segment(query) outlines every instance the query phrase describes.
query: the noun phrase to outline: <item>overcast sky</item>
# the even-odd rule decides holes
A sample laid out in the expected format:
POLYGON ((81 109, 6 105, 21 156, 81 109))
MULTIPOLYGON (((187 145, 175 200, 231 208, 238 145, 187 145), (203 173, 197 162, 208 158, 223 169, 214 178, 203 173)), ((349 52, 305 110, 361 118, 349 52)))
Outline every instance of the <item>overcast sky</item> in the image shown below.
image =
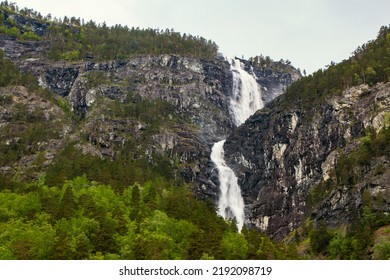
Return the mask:
POLYGON ((90 0, 12 0, 8 2, 16 2, 19 8, 29 7, 45 15, 50 13, 54 17, 73 16, 83 18, 87 21, 91 19, 99 23, 104 21, 109 25, 119 24, 144 28, 173 29, 178 32, 201 36, 216 42, 224 55, 248 58, 259 54, 268 55, 275 60, 284 59, 289 59, 294 66, 310 73, 323 67, 332 61, 337 62, 349 57, 356 48, 369 40, 374 39, 381 26, 390 24, 390 0, 384 0, 200 0, 110 0, 106 1, 90 0))

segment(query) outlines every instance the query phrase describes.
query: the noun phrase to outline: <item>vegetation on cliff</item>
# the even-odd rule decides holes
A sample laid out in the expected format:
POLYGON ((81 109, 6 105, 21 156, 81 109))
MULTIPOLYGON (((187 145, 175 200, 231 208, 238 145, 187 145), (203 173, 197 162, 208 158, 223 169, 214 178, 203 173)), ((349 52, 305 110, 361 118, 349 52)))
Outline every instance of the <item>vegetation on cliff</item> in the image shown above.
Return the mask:
POLYGON ((16 38, 19 40, 43 40, 50 46, 46 55, 50 58, 56 60, 64 60, 73 61, 89 59, 98 60, 124 59, 130 56, 140 54, 156 55, 159 54, 169 54, 186 55, 207 58, 215 57, 217 53, 218 49, 217 45, 213 42, 202 37, 184 34, 168 29, 163 30, 151 29, 130 28, 122 25, 108 26, 104 23, 97 23, 91 20, 85 23, 83 19, 73 17, 69 18, 65 16, 63 19, 52 18, 51 15, 44 16, 30 9, 24 9, 20 10, 14 3, 10 3, 3 1, 0 5, 0 34, 2 33, 16 38), (39 23, 42 29, 38 31, 32 28, 32 23, 25 20, 27 18, 39 23))
POLYGON ((373 85, 380 82, 388 82, 390 79, 390 26, 382 26, 376 39, 367 43, 356 49, 350 58, 337 64, 332 62, 326 69, 321 69, 305 77, 294 83, 278 101, 282 104, 284 109, 291 108, 301 108, 308 112, 314 110, 318 107, 323 105, 325 101, 334 95, 339 95, 344 90, 356 85, 364 84, 373 85))
MULTIPOLYGON (((253 66, 261 68, 271 69, 278 72, 285 73, 290 73, 295 71, 295 68, 291 65, 291 61, 287 60, 279 59, 281 60, 277 61, 274 60, 268 56, 260 55, 256 55, 258 56, 250 57, 249 60, 253 66)), ((297 72, 300 72, 299 68, 297 72)))
MULTIPOLYGON (((358 144, 354 149, 346 151, 339 147, 339 157, 330 173, 329 178, 312 187, 308 196, 306 214, 308 222, 320 207, 330 202, 331 195, 338 191, 347 189, 350 194, 361 192, 357 197, 361 197, 360 205, 355 209, 349 224, 340 228, 328 225, 326 219, 316 223, 307 222, 297 231, 301 245, 308 241, 312 254, 332 259, 358 259, 375 258, 390 259, 390 244, 387 236, 390 217, 384 210, 390 195, 388 188, 388 183, 380 194, 374 194, 367 189, 361 188, 370 176, 378 178, 388 172, 388 162, 390 158, 390 125, 389 112, 383 112, 383 128, 378 131, 370 127, 366 129, 365 135, 359 139, 358 144), (383 235, 378 239, 378 231, 383 235)), ((275 104, 280 105, 284 109, 301 110, 301 115, 309 123, 320 108, 325 106, 332 97, 341 95, 343 91, 357 85, 366 84, 368 89, 379 83, 388 83, 390 79, 390 27, 383 26, 380 30, 376 39, 358 48, 349 59, 338 64, 332 63, 326 69, 318 71, 294 83, 280 99, 276 100, 275 104)), ((370 94, 370 89, 362 93, 361 98, 370 94)), ((379 101, 375 106, 379 109, 379 101)))

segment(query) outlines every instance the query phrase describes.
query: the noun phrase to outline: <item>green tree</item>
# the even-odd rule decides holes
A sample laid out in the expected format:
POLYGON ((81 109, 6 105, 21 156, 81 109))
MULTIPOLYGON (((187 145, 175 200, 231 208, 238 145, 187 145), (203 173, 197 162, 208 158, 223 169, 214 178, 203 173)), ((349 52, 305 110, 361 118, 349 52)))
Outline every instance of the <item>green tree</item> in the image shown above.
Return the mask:
POLYGON ((74 214, 76 206, 75 199, 72 188, 70 184, 67 183, 63 185, 63 193, 59 204, 58 217, 60 218, 64 218, 68 219, 72 217, 74 214))
POLYGON ((312 229, 309 234, 310 242, 310 246, 313 251, 313 252, 317 254, 326 252, 327 247, 332 237, 331 233, 328 230, 325 224, 324 223, 320 223, 317 227, 312 229))
POLYGON ((188 255, 189 242, 189 238, 194 231, 196 231, 196 227, 192 224, 183 220, 178 221, 168 217, 165 213, 158 210, 156 210, 151 217, 146 218, 141 224, 140 233, 137 237, 137 246, 136 250, 139 257, 146 259, 186 259, 188 255))
POLYGON ((132 191, 131 200, 131 205, 132 209, 130 215, 130 219, 135 221, 139 222, 141 218, 141 195, 140 190, 138 185, 137 184, 133 187, 132 191))
POLYGON ((266 235, 262 235, 261 240, 261 241, 257 254, 258 259, 271 260, 285 259, 285 255, 283 251, 278 247, 278 245, 271 240, 266 235))
POLYGON ((229 232, 229 231, 224 234, 221 244, 221 249, 222 255, 224 259, 233 260, 246 259, 248 254, 248 245, 246 240, 244 236, 243 235, 236 232, 229 232))

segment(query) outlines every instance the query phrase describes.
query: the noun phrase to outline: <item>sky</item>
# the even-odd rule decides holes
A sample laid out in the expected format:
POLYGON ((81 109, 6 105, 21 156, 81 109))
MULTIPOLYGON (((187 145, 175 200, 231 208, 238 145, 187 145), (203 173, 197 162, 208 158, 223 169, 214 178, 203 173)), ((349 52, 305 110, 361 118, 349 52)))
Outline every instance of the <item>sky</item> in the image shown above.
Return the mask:
POLYGON ((201 36, 217 43, 220 52, 227 56, 235 56, 247 58, 262 54, 276 60, 290 60, 295 67, 310 73, 325 67, 332 62, 338 62, 348 58, 355 49, 370 40, 375 39, 381 26, 390 24, 390 0, 384 0, 110 0, 106 1, 92 0, 10 0, 21 8, 25 7, 34 9, 44 15, 50 14, 54 17, 60 18, 73 16, 82 18, 86 21, 93 20, 98 23, 106 22, 108 26, 118 24, 143 28, 164 29, 173 29, 178 32, 201 36))

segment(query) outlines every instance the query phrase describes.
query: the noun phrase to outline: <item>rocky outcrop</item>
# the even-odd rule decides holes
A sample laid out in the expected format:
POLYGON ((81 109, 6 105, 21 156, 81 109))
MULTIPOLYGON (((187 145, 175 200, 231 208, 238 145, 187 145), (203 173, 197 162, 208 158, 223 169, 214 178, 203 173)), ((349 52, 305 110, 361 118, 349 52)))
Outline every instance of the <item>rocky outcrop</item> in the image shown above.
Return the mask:
POLYGON ((14 27, 15 26, 20 30, 23 32, 30 31, 31 31, 38 35, 38 36, 42 36, 47 30, 49 26, 49 24, 43 21, 41 21, 31 18, 23 16, 18 14, 5 12, 6 11, 0 11, 0 14, 3 16, 4 20, 5 27, 10 28, 14 27))
MULTIPOLYGON (((390 110, 390 84, 380 84, 370 88, 365 85, 348 89, 340 96, 336 96, 327 101, 310 116, 302 109, 282 110, 278 101, 273 102, 250 118, 245 124, 234 131, 228 138, 225 144, 225 155, 238 176, 247 207, 246 210, 248 222, 279 239, 284 237, 299 226, 304 218, 308 195, 311 189, 322 180, 326 180, 339 157, 341 151, 348 153, 359 145, 358 139, 364 135, 367 128, 373 127, 378 131, 383 125, 384 114, 390 110)), ((351 218, 350 210, 360 207, 363 190, 368 189, 372 194, 389 193, 389 173, 387 171, 378 177, 367 175, 367 179, 352 191, 345 187, 335 190, 313 215, 313 219, 325 219, 330 225, 338 225, 351 218)), ((390 211, 389 200, 386 205, 384 211, 390 211)), ((381 164, 388 165, 387 160, 380 160, 381 164)), ((378 163, 373 163, 373 171, 378 163)), ((367 173, 373 172, 367 169, 367 173)))
POLYGON ((21 178, 28 178, 35 179, 42 174, 41 171, 51 164, 58 152, 70 141, 69 137, 75 128, 74 124, 69 116, 65 114, 61 108, 50 100, 36 92, 30 92, 25 87, 19 86, 0 88, 0 150, 2 157, 0 161, 0 174, 3 175, 17 176, 21 178))

